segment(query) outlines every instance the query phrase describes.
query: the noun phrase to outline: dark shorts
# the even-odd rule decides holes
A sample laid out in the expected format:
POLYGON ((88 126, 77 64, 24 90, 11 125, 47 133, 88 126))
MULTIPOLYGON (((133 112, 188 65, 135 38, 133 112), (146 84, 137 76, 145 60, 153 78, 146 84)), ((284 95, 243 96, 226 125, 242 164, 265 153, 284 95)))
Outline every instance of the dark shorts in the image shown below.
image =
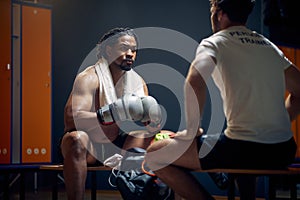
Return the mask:
MULTIPOLYGON (((107 159, 109 157, 114 155, 115 154, 120 154, 123 146, 128 135, 128 134, 120 130, 118 137, 111 143, 103 143, 103 151, 104 149, 103 155, 103 159, 107 159)), ((94 147, 97 148, 97 145, 101 145, 102 144, 94 143, 94 147)))
POLYGON ((207 155, 202 158, 200 156, 200 162, 203 169, 221 168, 252 169, 281 169, 285 168, 295 160, 295 157, 297 146, 293 138, 285 142, 273 144, 264 144, 255 142, 251 142, 239 140, 234 140, 227 137, 223 133, 219 136, 214 136, 208 135, 203 141, 203 137, 199 137, 198 144, 198 149, 211 149, 207 155))

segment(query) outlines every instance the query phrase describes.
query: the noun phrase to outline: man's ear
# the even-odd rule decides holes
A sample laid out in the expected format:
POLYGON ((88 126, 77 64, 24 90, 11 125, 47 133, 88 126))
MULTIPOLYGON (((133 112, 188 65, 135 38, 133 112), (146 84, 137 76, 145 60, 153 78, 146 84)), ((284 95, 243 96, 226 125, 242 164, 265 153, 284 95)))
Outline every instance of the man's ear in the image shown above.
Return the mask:
POLYGON ((219 10, 218 14, 217 12, 217 16, 219 23, 221 21, 224 14, 225 13, 221 10, 219 10))

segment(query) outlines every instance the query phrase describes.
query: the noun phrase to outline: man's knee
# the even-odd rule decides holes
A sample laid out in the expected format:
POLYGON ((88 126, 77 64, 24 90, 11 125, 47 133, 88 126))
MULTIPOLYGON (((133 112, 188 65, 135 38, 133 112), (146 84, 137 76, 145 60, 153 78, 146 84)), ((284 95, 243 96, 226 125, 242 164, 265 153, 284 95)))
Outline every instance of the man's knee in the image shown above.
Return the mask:
POLYGON ((145 156, 146 161, 150 163, 158 163, 162 162, 161 158, 163 157, 163 152, 159 151, 160 150, 168 144, 169 144, 169 142, 166 138, 166 140, 157 141, 152 143, 147 149, 147 154, 145 156))
POLYGON ((62 153, 65 158, 65 155, 70 152, 75 156, 79 156, 83 154, 86 154, 86 146, 87 142, 86 142, 88 139, 86 134, 82 132, 78 131, 74 131, 65 134, 62 140, 61 147, 62 153))

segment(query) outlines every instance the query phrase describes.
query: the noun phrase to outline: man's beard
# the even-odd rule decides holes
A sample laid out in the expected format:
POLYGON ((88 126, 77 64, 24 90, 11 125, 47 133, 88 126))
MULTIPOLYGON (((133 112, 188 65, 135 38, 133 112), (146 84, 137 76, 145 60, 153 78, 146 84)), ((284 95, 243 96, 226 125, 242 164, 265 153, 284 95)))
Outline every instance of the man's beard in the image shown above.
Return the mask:
POLYGON ((126 71, 130 71, 132 69, 133 61, 132 59, 127 59, 123 60, 121 64, 119 66, 122 70, 126 71), (127 63, 128 61, 132 63, 129 65, 127 63))

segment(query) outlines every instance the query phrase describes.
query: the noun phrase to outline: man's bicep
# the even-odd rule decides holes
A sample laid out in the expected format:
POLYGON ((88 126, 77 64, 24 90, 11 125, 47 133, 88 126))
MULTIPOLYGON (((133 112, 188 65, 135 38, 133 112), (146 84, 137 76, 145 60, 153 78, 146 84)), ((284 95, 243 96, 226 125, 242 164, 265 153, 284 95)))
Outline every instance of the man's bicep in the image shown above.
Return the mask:
POLYGON ((195 96, 199 103, 200 102, 204 100, 199 100, 203 98, 204 94, 203 94, 206 89, 206 85, 205 81, 203 77, 200 73, 195 67, 196 66, 192 65, 191 66, 188 73, 185 84, 185 94, 186 98, 190 98, 193 96, 195 96))
POLYGON ((195 70, 201 75, 204 80, 206 80, 210 77, 213 72, 215 68, 216 63, 215 58, 210 56, 204 52, 197 54, 196 58, 194 60, 191 65, 191 68, 189 69, 195 70))
POLYGON ((92 97, 93 99, 92 95, 87 93, 83 95, 84 94, 78 94, 74 93, 72 99, 72 110, 75 111, 91 111, 92 109, 93 102, 92 97))
POLYGON ((147 85, 143 79, 142 83, 143 81, 143 87, 144 93, 147 97, 148 95, 148 89, 147 85))
POLYGON ((96 90, 93 86, 92 82, 89 82, 85 79, 80 78, 75 80, 73 89, 72 94, 72 106, 74 111, 91 111, 92 109, 93 102, 96 91, 96 90))
POLYGON ((212 73, 215 67, 215 63, 212 58, 212 57, 204 53, 199 53, 191 65, 186 79, 185 86, 185 100, 186 104, 187 118, 190 118, 190 120, 194 118, 198 118, 202 116, 205 102, 206 98, 206 86, 207 88, 206 82, 211 76, 212 73), (199 110, 193 114, 193 112, 198 108, 199 108, 199 110), (199 112, 199 114, 195 114, 198 112, 199 112))

